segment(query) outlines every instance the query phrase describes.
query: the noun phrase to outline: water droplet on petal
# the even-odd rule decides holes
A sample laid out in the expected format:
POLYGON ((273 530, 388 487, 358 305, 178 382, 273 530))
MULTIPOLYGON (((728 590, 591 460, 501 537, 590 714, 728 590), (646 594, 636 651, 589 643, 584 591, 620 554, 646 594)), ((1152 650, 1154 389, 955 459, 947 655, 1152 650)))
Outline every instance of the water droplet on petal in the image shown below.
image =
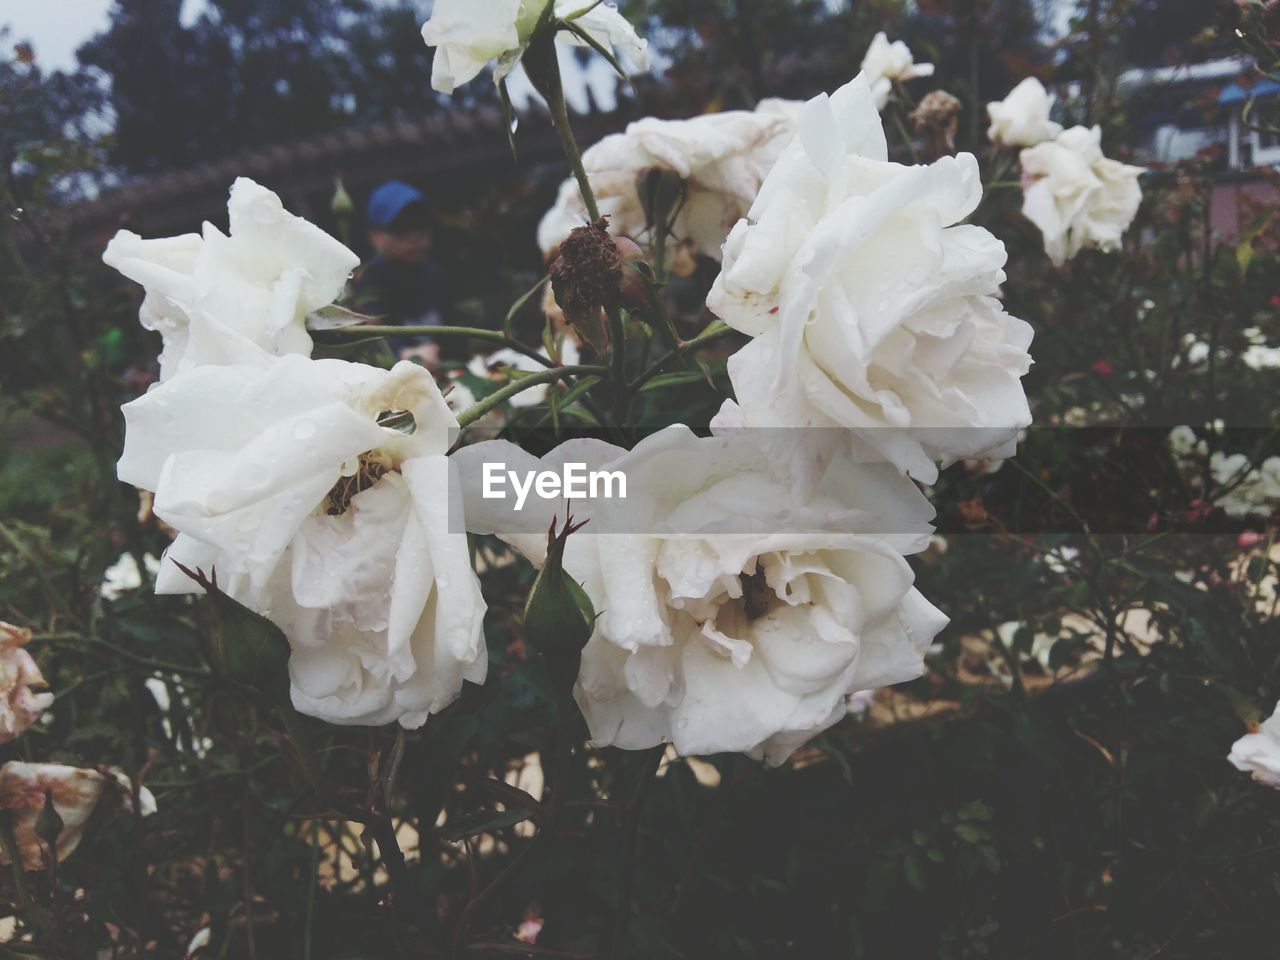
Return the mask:
POLYGON ((307 440, 315 435, 318 429, 314 421, 308 420, 302 420, 294 425, 292 432, 294 439, 301 441, 307 440))

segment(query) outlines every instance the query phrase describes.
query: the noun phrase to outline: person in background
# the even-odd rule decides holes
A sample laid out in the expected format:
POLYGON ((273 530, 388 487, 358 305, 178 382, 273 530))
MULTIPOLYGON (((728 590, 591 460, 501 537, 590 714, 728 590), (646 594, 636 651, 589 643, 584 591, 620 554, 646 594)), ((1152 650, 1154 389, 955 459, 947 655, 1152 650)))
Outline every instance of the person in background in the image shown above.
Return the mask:
MULTIPOLYGON (((353 308, 379 318, 378 322, 396 326, 442 325, 447 299, 445 271, 431 257, 432 237, 424 194, 406 182, 393 180, 380 185, 371 193, 367 207, 368 238, 376 254, 358 274, 354 282, 353 308)), ((426 366, 434 366, 439 358, 439 345, 426 336, 389 337, 390 346, 400 359, 419 358, 426 366)))

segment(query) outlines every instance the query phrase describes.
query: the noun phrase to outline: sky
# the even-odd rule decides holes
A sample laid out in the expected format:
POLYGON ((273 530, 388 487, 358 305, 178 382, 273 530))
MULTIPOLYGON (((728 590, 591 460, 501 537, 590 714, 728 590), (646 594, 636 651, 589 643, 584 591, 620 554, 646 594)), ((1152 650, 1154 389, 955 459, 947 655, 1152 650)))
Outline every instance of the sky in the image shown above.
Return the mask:
MULTIPOLYGON (((25 40, 32 42, 39 63, 46 70, 75 68, 76 63, 74 53, 78 46, 106 27, 112 0, 0 0, 0 25, 8 24, 11 28, 10 42, 25 40)), ((185 0, 184 20, 192 19, 201 5, 200 0, 185 0)), ((1065 14, 1069 12, 1072 0, 1055 0, 1059 9, 1059 20, 1065 21, 1065 14)))
MULTIPOLYGON (((87 40, 107 27, 112 0, 0 0, 0 25, 10 27, 9 43, 29 41, 34 47, 38 63, 46 70, 73 69, 76 65, 75 50, 87 40)), ((189 22, 201 6, 200 0, 184 0, 183 20, 189 22)))

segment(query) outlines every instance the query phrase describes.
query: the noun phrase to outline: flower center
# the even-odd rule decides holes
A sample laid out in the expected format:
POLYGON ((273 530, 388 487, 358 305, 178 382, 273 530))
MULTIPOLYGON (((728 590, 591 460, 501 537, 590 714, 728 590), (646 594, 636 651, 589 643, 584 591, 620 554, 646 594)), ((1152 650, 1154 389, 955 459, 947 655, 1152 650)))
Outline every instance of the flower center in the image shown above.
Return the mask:
POLYGON ((392 469, 370 452, 360 455, 358 468, 349 476, 341 476, 326 496, 324 503, 325 513, 331 516, 339 516, 345 513, 350 507, 351 500, 359 493, 371 487, 383 476, 392 469))

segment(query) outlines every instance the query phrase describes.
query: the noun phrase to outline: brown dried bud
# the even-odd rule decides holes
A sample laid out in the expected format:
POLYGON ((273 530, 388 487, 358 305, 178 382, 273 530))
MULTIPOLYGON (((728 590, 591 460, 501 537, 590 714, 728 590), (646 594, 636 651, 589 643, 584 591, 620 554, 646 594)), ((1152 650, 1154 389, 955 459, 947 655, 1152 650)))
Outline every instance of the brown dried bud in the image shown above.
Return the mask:
POLYGON ((622 256, 613 238, 608 233, 604 218, 574 229, 561 244, 558 254, 549 269, 554 295, 567 320, 591 348, 603 356, 608 350, 608 332, 601 310, 618 305, 622 272, 622 256))
POLYGON ((960 100, 943 90, 935 90, 924 96, 910 116, 917 133, 923 134, 928 137, 931 152, 936 156, 954 154, 956 148, 954 140, 957 128, 958 117, 962 104, 960 100))

